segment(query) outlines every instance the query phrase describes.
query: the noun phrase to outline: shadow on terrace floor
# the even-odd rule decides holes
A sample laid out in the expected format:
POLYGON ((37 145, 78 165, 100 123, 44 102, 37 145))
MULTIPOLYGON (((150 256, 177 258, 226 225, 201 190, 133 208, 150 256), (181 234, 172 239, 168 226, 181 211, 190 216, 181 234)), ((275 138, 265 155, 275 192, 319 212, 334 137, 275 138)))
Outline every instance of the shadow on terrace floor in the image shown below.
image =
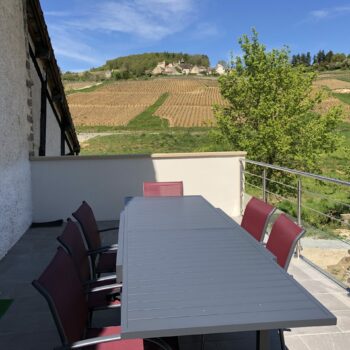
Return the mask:
MULTIPOLYGON (((46 302, 42 296, 37 292, 31 284, 32 280, 38 277, 54 255, 58 244, 56 237, 61 234, 64 226, 52 228, 40 228, 30 229, 0 262, 0 299, 15 299, 8 311, 0 320, 0 349, 13 350, 46 350, 51 349, 61 344, 53 321, 46 302)), ((119 324, 119 312, 97 311, 94 316, 94 322, 99 325, 106 325, 119 324)), ((103 236, 105 242, 116 242, 115 232, 105 232, 103 236)), ((117 222, 99 222, 99 228, 113 227, 117 222)))
MULTIPOLYGON (((0 299, 10 298, 15 300, 8 311, 0 320, 0 348, 8 350, 47 350, 59 345, 60 341, 47 305, 45 301, 31 285, 31 281, 39 276, 54 254, 57 246, 56 238, 61 232, 63 227, 56 228, 42 228, 30 229, 22 238, 0 262, 0 299)), ((342 350, 349 349, 350 339, 350 298, 345 291, 301 260, 293 259, 289 271, 297 280, 337 316, 338 320, 337 326, 296 329, 285 333, 287 346, 291 350, 308 350, 312 349, 319 350, 342 350)), ((108 325, 119 323, 119 316, 117 312, 108 311, 95 313, 94 322, 99 325, 108 325)), ((107 242, 116 242, 115 233, 108 232, 103 234, 107 242)), ((103 222, 99 223, 100 228, 113 226, 114 222, 103 222)))

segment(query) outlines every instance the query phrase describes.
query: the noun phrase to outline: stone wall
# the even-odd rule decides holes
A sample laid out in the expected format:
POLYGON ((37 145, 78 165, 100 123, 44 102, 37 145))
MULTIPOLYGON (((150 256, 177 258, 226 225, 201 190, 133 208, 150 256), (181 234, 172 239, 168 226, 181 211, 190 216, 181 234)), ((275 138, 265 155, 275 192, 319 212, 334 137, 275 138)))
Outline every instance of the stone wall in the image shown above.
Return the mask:
POLYGON ((0 226, 0 257, 1 259, 26 230, 32 221, 31 186, 31 178, 29 158, 29 154, 32 154, 33 137, 31 108, 32 104, 30 66, 27 50, 27 43, 24 18, 24 7, 25 1, 19 0, 0 0, 0 7, 0 92, 0 226))

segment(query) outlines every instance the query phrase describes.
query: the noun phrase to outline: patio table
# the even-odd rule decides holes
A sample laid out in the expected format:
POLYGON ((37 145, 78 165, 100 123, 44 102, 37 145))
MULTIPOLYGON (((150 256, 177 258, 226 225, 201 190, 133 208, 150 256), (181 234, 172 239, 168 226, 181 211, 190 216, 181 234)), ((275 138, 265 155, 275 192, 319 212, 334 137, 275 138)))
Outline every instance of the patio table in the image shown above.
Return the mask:
POLYGON ((145 338, 250 331, 260 331, 260 349, 269 349, 269 330, 286 328, 329 325, 336 325, 336 317, 330 312, 278 265, 267 251, 233 220, 215 208, 201 196, 151 198, 135 197, 127 204, 121 218, 118 243, 117 271, 119 282, 123 282, 121 316, 122 338, 145 338))

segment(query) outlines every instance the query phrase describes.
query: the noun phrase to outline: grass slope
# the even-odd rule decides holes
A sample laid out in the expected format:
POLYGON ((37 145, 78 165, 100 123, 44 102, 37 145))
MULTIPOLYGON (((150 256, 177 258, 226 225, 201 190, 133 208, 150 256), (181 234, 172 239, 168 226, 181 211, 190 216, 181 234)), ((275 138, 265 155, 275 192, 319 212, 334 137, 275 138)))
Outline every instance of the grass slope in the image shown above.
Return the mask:
POLYGON ((333 95, 339 99, 341 101, 345 103, 350 105, 350 94, 346 94, 334 93, 333 95))
POLYGON ((156 111, 165 101, 169 95, 168 93, 163 93, 154 104, 150 106, 144 111, 130 121, 127 126, 128 128, 146 130, 153 129, 168 128, 169 124, 168 120, 160 118, 154 115, 156 111))
POLYGON ((218 151, 228 150, 224 145, 219 145, 214 143, 209 136, 209 131, 204 131, 190 132, 186 130, 173 132, 170 129, 166 131, 156 131, 144 133, 137 132, 131 133, 120 133, 113 135, 96 137, 88 141, 81 151, 81 155, 88 155, 135 154, 169 153, 180 152, 218 151))
POLYGON ((339 70, 337 71, 333 71, 323 72, 319 73, 319 79, 336 79, 347 82, 350 82, 350 70, 339 70))

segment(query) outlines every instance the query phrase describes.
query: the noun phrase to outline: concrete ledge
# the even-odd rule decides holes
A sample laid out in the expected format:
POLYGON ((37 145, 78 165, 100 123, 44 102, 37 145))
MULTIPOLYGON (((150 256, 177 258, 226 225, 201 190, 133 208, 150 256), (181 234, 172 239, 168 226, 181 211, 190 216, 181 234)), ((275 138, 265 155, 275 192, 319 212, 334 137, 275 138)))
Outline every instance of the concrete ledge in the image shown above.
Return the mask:
POLYGON ((168 153, 141 154, 114 155, 106 155, 98 156, 100 155, 84 156, 71 156, 37 157, 30 157, 30 161, 36 162, 37 161, 61 161, 72 160, 76 161, 83 160, 121 159, 137 159, 141 158, 160 159, 166 159, 189 158, 210 158, 233 157, 245 157, 247 153, 242 151, 231 151, 227 152, 208 152, 168 153))

